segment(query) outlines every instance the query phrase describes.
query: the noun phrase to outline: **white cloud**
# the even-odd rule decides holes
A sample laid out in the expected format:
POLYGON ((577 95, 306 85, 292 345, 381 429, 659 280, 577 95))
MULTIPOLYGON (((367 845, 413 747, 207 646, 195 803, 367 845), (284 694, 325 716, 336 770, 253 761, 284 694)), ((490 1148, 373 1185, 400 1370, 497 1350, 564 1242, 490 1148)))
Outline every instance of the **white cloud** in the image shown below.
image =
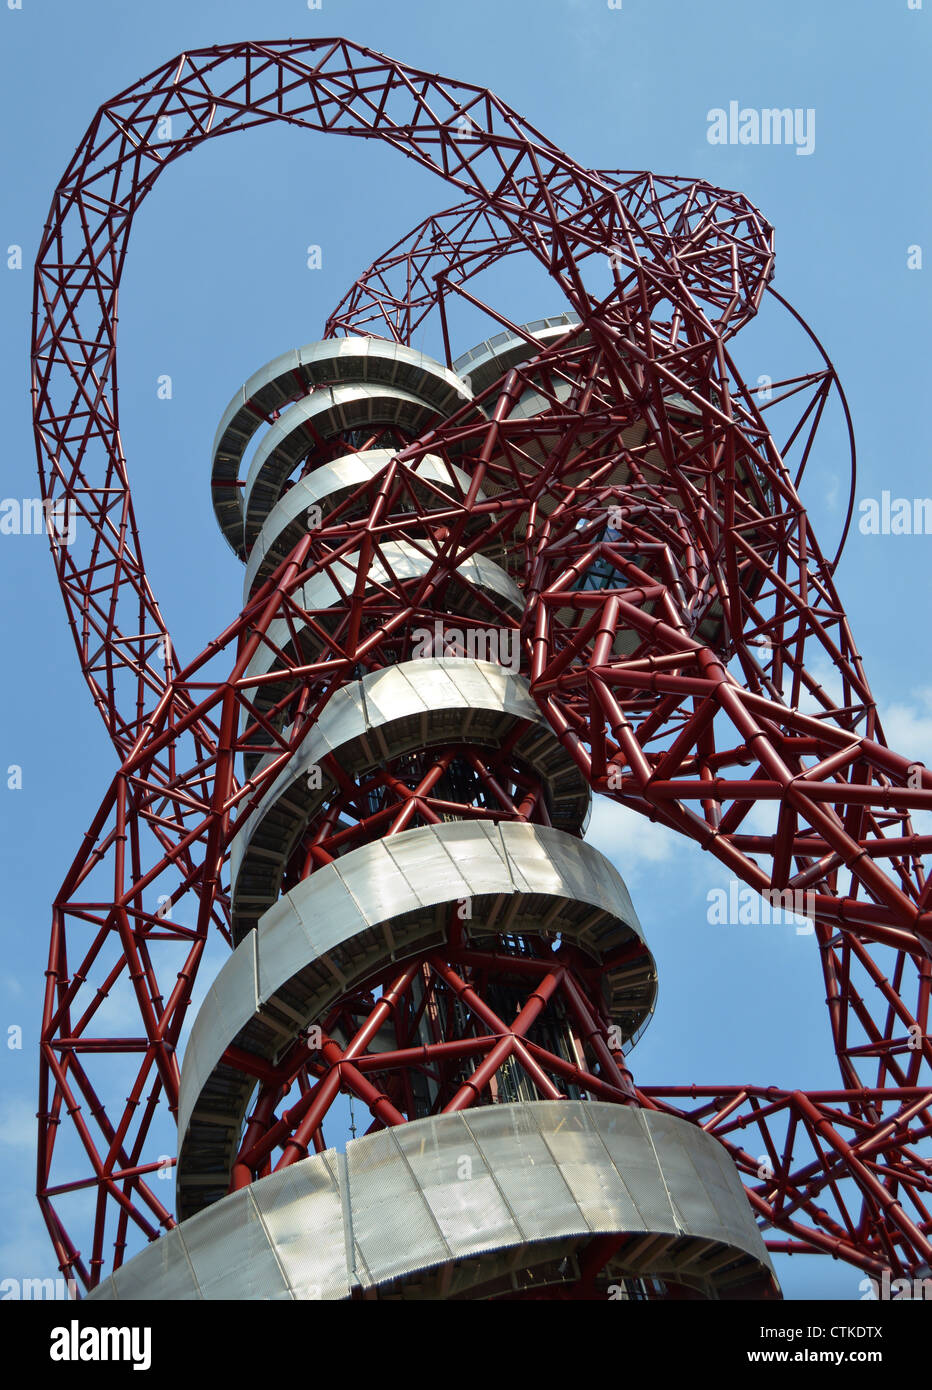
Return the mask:
MULTIPOLYGON (((879 706, 880 718, 887 744, 898 754, 932 768, 932 686, 915 687, 904 701, 879 706)), ((921 834, 932 834, 932 812, 915 810, 911 812, 912 829, 921 834)), ((922 856, 928 866, 929 856, 922 856)))
POLYGON ((612 861, 626 879, 634 879, 647 867, 669 860, 682 844, 682 838, 675 832, 652 822, 636 812, 603 796, 593 796, 592 815, 585 839, 612 861))
POLYGON ((885 737, 889 746, 904 757, 932 766, 932 686, 914 688, 906 700, 880 706, 880 715, 885 737))
POLYGON ((827 506, 833 510, 837 509, 839 494, 839 478, 837 474, 831 474, 828 480, 829 486, 824 494, 824 500, 827 506))
MULTIPOLYGON (((808 674, 823 690, 836 707, 841 707, 844 703, 844 690, 842 681, 837 668, 821 648, 814 645, 809 649, 813 654, 812 659, 807 658, 805 663, 808 674)), ((824 707, 804 685, 798 707, 800 712, 810 715, 821 715, 825 713, 824 707)), ((789 698, 792 676, 787 675, 787 698, 789 698)))

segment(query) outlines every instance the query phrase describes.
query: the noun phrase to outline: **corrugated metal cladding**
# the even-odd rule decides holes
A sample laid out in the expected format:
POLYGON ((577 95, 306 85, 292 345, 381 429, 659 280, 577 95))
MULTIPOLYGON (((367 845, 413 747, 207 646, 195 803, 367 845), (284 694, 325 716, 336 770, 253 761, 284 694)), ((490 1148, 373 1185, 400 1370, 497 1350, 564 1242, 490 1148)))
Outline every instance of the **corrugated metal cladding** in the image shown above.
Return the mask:
POLYGON ((401 1298, 493 1297, 500 1293, 571 1279, 578 1274, 575 1252, 596 1234, 630 1235, 602 1281, 658 1277, 684 1282, 711 1297, 741 1296, 742 1287, 773 1277, 773 1269, 734 1167, 719 1143, 688 1122, 661 1113, 593 1102, 542 1102, 488 1107, 416 1121, 349 1142, 345 1156, 331 1149, 280 1171, 218 1202, 163 1236, 98 1287, 90 1299, 344 1300, 356 1294, 401 1298))
POLYGON ((399 960, 444 938, 446 914, 442 906, 468 898, 474 902, 471 929, 538 933, 545 921, 548 929, 578 943, 596 962, 627 942, 641 947, 603 969, 607 1010, 626 1038, 635 1036, 649 1019, 656 991, 656 971, 623 881, 610 862, 590 845, 559 830, 523 824, 453 821, 401 833, 361 847, 309 876, 265 912, 256 931, 248 933, 218 973, 198 1013, 184 1054, 179 1101, 178 1215, 186 1217, 227 1190, 232 1159, 254 1080, 222 1063, 231 1042, 271 1061, 295 1031, 295 1018, 319 1018, 330 1003, 392 953, 399 960))

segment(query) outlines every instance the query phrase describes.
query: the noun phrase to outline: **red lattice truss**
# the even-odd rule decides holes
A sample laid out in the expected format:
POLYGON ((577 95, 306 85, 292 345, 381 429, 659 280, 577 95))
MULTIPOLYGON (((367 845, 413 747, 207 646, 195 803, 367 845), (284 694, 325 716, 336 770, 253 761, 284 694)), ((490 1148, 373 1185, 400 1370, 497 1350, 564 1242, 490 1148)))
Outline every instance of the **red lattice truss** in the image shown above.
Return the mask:
MULTIPOLYGON (((772 1250, 831 1253, 868 1272, 917 1273, 930 1259, 929 889, 921 864, 932 839, 911 829, 910 812, 932 808, 932 773, 887 748, 842 605, 796 489, 836 381, 828 361, 776 384, 765 411, 738 374, 727 344, 772 294, 772 230, 745 198, 696 181, 584 170, 487 91, 416 71, 341 39, 228 45, 180 55, 100 108, 57 189, 36 264, 32 389, 43 496, 77 511, 77 540, 51 547, 87 683, 119 755, 119 766, 55 902, 41 1041, 38 1196, 62 1269, 87 1286, 174 1220, 159 1198, 159 1117, 177 1107, 179 1039, 204 950, 215 930, 229 937, 224 864, 235 821, 256 805, 339 683, 394 659, 402 633, 436 613, 446 576, 468 556, 500 535, 527 600, 520 633, 535 700, 594 789, 698 842, 752 888, 811 891, 839 1086, 816 1093, 748 1084, 642 1087, 639 1103, 677 1111, 720 1138, 736 1162, 772 1250), (134 214, 164 168, 206 139, 269 122, 386 141, 460 190, 461 205, 426 221, 363 276, 328 323, 327 333, 376 333, 405 343, 429 315, 437 315, 449 359, 446 305, 459 295, 518 332, 467 289, 469 279, 507 253, 527 251, 543 265, 582 323, 483 394, 488 420, 461 413, 406 449, 299 544, 228 629, 180 670, 144 566, 120 435, 115 374, 117 292, 134 214), (323 653, 312 666, 278 650, 279 667, 294 672, 290 735, 254 704, 243 675, 276 617, 315 625, 296 597, 306 580, 359 550, 359 577, 336 630, 317 625, 323 653), (468 447, 472 485, 459 499, 409 486, 417 457, 468 447), (364 577, 376 563, 391 574, 386 541, 421 543, 427 526, 436 543, 425 579, 367 591, 364 577), (280 752, 261 775, 237 781, 238 753, 261 728, 280 752), (531 374, 547 405, 532 419, 510 414, 531 374), (590 258, 613 269, 607 295, 586 288, 590 258), (771 831, 747 829, 750 810, 773 803, 771 831), (107 1018, 116 998, 131 1000, 134 1027, 107 1018), (775 439, 766 411, 779 406, 795 422, 775 439), (597 589, 576 583, 596 565, 615 578, 597 589), (841 694, 835 699, 815 676, 829 667, 841 694), (161 117, 171 116, 174 139, 160 139, 161 117), (608 481, 624 460, 625 486, 608 481)), ((508 1024, 464 994, 489 1034, 471 1052, 521 1057, 540 1094, 560 1094, 559 1077, 522 1043, 525 1015, 508 1024)), ((308 1100, 281 1117, 259 1089, 278 1143, 306 1153, 308 1100)), ((586 1081, 620 1098, 631 1085, 618 1053, 586 1081)), ((433 963, 452 989, 468 988, 453 948, 433 963)), ((345 1088, 367 1100, 366 1064, 342 1062, 345 1088)), ((568 969, 546 986, 564 991, 571 1011, 586 1007, 568 969)))

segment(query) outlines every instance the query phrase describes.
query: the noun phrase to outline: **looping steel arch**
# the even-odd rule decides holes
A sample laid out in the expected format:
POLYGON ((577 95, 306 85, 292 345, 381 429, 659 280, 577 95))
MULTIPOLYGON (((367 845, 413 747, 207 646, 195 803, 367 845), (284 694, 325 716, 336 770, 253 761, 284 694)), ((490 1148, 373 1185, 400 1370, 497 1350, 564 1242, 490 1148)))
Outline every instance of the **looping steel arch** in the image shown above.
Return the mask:
MULTIPOLYGON (((887 749, 847 621, 784 457, 725 346, 760 306, 773 272, 772 229, 745 198, 699 182, 586 171, 486 90, 416 71, 342 39, 228 45, 179 55, 100 108, 57 189, 36 264, 32 391, 43 498, 76 509, 79 540, 51 545, 82 666, 121 763, 55 903, 41 1042, 39 1197, 62 1269, 92 1288, 139 1235, 151 1240, 174 1223, 155 1185, 159 1115, 178 1107, 178 1044, 211 925, 230 936, 223 871, 234 822, 254 810, 324 707, 324 687, 377 667, 407 623, 430 608, 457 565, 496 539, 514 555, 526 607, 520 626, 532 693, 542 714, 592 788, 697 841, 758 892, 810 892, 841 1087, 816 1093, 753 1086, 642 1087, 640 1104, 684 1113, 727 1145, 773 1249, 833 1253, 868 1271, 914 1272, 930 1259, 929 1073, 930 891, 922 863, 932 838, 914 832, 909 811, 932 807, 932 773, 887 749), (376 312, 398 342, 488 261, 519 247, 539 259, 581 323, 480 394, 484 418, 463 410, 408 447, 298 544, 224 633, 181 670, 146 575, 120 434, 116 381, 116 298, 134 214, 164 168, 204 140, 271 121, 387 142, 468 196, 469 202, 429 222, 370 269, 331 318, 328 332, 369 332, 376 312), (301 686, 284 732, 259 705, 248 667, 281 619, 317 622, 321 655, 275 654, 301 686), (387 605, 366 590, 361 571, 390 567, 386 545, 411 542, 413 516, 437 538, 430 564, 387 605), (356 554, 360 573, 337 634, 301 609, 304 585, 356 554), (477 462, 468 491, 428 499, 416 488, 418 459, 468 447, 477 462), (106 1105, 98 1095, 95 1064, 115 1053, 138 1064, 128 1097, 106 1105), (96 1198, 87 1245, 75 1244, 60 1208, 88 1191, 96 1198), (130 1037, 102 1021, 105 1000, 124 987, 141 1022, 130 1037), (239 783, 233 759, 260 730, 275 757, 239 783), (592 256, 612 267, 611 291, 598 294, 585 277, 592 256), (397 267, 421 267, 403 292, 380 297, 397 267), (59 1180, 75 1161, 62 1132, 65 1122, 89 1175, 59 1180), (752 807, 773 807, 767 830, 746 826, 752 807), (531 419, 513 408, 532 389, 543 403, 531 419), (832 668, 839 692, 822 689, 820 667, 832 668), (176 135, 162 139, 159 121, 170 114, 176 135)), ((804 464, 834 376, 829 367, 813 385, 794 435, 804 464)))
MULTIPOLYGON (((428 217, 395 243, 362 274, 327 318, 323 335, 372 334, 408 344, 436 312, 449 366, 453 365, 446 310, 449 299, 462 294, 475 306, 481 306, 494 323, 519 336, 528 334, 528 327, 514 324, 495 307, 477 299, 474 292, 464 291, 464 283, 505 257, 525 249, 482 200, 473 199, 428 217)), ((848 497, 840 536, 829 569, 836 570, 853 518, 857 477, 854 427, 844 388, 820 340, 802 317, 767 279, 766 294, 792 317, 815 348, 820 361, 815 369, 801 368, 785 381, 770 385, 770 402, 806 394, 807 398, 781 457, 789 467, 788 449, 797 443, 799 458, 793 473, 793 486, 798 490, 810 460, 813 441, 829 395, 834 393, 841 407, 850 453, 848 497)), ((599 170, 598 176, 632 203, 635 193, 642 222, 650 215, 652 247, 656 247, 661 230, 677 223, 685 204, 715 198, 715 190, 684 178, 599 170)), ((741 302, 740 309, 715 324, 725 342, 768 300, 760 300, 758 283, 753 294, 741 302)), ((753 410, 756 404, 736 373, 733 387, 753 410)))
POLYGON ((125 752, 138 725, 138 712, 165 689, 165 680, 146 668, 155 636, 167 635, 157 604, 147 588, 120 437, 117 395, 112 386, 116 354, 116 298, 134 214, 164 168, 207 139, 275 120, 311 130, 381 139, 496 211, 513 236, 541 260, 566 296, 584 314, 593 306, 579 263, 594 252, 612 253, 635 279, 639 293, 617 298, 617 322, 633 331, 651 301, 672 292, 689 305, 694 332, 703 328, 702 294, 726 316, 756 303, 773 265, 769 229, 746 199, 692 185, 699 206, 681 209, 679 234, 653 240, 638 223, 638 201, 631 210, 597 175, 582 169, 489 92, 410 69, 347 40, 232 45, 182 54, 100 108, 56 192, 36 263, 33 391, 43 497, 73 504, 92 525, 95 543, 84 567, 60 552, 55 559, 87 678, 116 745, 125 752), (136 703, 121 711, 116 687, 120 671, 134 675, 136 703), (167 141, 158 139, 159 123, 166 115, 187 127, 167 141), (726 259, 716 244, 718 231, 734 255, 726 259), (694 241, 709 260, 695 262, 694 241), (126 633, 116 616, 127 609, 126 633))

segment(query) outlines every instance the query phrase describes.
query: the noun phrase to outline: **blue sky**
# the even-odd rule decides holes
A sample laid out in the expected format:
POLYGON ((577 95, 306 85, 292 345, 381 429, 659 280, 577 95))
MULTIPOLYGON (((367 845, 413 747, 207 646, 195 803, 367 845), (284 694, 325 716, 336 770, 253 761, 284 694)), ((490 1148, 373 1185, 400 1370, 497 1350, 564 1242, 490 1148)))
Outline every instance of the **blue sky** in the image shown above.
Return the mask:
MULTIPOLYGON (((858 431, 860 497, 929 494, 926 325, 931 271, 907 268, 909 246, 932 253, 929 229, 927 89, 932 3, 913 11, 905 0, 785 1, 626 0, 617 11, 601 0, 327 0, 313 11, 301 0, 164 0, 147 6, 110 0, 23 0, 19 10, 0 0, 0 345, 5 436, 3 497, 37 495, 28 392, 32 262, 54 187, 98 104, 183 48, 237 40, 341 33, 416 66, 489 87, 584 165, 696 175, 747 194, 776 227, 776 286, 814 326, 841 373, 858 431), (730 103, 815 110, 815 150, 805 157, 786 147, 710 145, 707 112, 730 103), (23 270, 7 269, 6 248, 22 246, 23 270)), ((270 129, 213 143, 172 167, 136 219, 121 295, 119 362, 124 439, 149 575, 183 661, 225 625, 236 609, 242 571, 216 531, 208 496, 209 451, 217 421, 235 388, 267 359, 320 335, 326 315, 365 266, 424 215, 454 201, 448 190, 383 147, 270 129), (323 270, 306 269, 307 244, 322 246, 323 270), (156 379, 170 374, 172 400, 157 399, 156 379)), ((23 1028, 23 1050, 0 1049, 0 1277, 51 1274, 50 1251, 33 1197, 36 1050, 51 901, 111 776, 115 759, 79 672, 44 538, 0 535, 5 667, 0 728, 0 766, 21 765, 22 789, 0 788, 4 952, 0 972, 0 1023, 23 1028)), ((639 1081, 832 1085, 821 981, 811 940, 786 927, 713 927, 706 923, 706 895, 723 874, 695 848, 608 805, 597 807, 591 836, 624 873, 659 962, 661 1003, 631 1062, 639 1081)), ((925 649, 930 537, 860 535, 855 527, 837 575, 839 585, 894 747, 918 760, 932 760, 932 678, 925 649)), ((830 422, 803 492, 829 553, 840 525, 848 480, 838 420, 830 422)), ((830 1260, 797 1258, 779 1263, 787 1296, 858 1298, 859 1274, 830 1260)), ((753 327, 737 355, 751 381, 793 359, 800 339, 776 315, 753 327)), ((529 319, 563 307, 540 276, 514 262, 495 282, 506 310, 529 319)))

